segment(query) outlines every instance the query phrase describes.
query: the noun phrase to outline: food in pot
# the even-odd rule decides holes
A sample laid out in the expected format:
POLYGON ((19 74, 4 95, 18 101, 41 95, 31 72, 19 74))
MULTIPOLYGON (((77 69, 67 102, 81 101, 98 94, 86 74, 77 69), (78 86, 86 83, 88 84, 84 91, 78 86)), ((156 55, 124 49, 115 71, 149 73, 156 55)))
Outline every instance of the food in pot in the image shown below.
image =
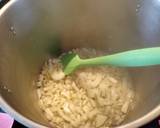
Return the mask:
MULTIPOLYGON (((37 92, 39 100, 39 104, 46 118, 47 118, 51 125, 55 126, 58 128, 108 128, 116 126, 121 124, 127 117, 129 112, 133 110, 134 106, 134 102, 135 93, 132 87, 131 79, 126 69, 109 66, 103 66, 89 67, 81 68, 71 74, 66 76, 63 72, 63 68, 60 62, 60 58, 52 58, 46 62, 36 83, 37 87, 37 92)), ((83 58, 88 58, 102 55, 104 54, 94 49, 81 48, 83 49, 75 49, 71 51, 79 54, 83 58)))

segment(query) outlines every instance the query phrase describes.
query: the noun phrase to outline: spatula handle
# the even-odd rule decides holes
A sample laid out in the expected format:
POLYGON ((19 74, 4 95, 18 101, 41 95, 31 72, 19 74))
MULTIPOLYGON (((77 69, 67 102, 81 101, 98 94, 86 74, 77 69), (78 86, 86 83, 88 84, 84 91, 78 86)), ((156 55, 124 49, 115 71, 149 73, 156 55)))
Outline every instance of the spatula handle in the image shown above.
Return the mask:
POLYGON ((128 51, 111 55, 108 56, 98 57, 91 59, 87 59, 83 61, 83 64, 86 65, 112 65, 122 67, 133 67, 144 66, 159 65, 160 63, 160 47, 154 47, 152 48, 147 48, 135 50, 128 51))

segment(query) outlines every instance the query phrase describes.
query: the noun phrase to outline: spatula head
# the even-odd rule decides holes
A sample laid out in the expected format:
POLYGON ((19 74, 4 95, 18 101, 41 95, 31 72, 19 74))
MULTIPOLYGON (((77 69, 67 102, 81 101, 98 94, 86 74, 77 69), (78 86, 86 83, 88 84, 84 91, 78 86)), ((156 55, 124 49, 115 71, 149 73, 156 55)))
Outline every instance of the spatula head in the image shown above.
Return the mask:
POLYGON ((78 55, 74 53, 67 53, 61 56, 61 62, 63 66, 63 70, 66 75, 70 74, 71 73, 77 68, 79 67, 80 63, 80 59, 78 55))

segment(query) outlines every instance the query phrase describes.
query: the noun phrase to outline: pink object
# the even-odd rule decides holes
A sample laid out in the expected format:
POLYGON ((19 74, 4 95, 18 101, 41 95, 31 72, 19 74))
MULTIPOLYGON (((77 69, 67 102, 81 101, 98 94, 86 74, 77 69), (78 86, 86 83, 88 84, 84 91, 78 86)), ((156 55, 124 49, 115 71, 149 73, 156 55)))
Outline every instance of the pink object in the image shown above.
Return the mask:
POLYGON ((11 128, 13 124, 14 120, 14 119, 7 114, 3 113, 0 113, 0 128, 11 128))

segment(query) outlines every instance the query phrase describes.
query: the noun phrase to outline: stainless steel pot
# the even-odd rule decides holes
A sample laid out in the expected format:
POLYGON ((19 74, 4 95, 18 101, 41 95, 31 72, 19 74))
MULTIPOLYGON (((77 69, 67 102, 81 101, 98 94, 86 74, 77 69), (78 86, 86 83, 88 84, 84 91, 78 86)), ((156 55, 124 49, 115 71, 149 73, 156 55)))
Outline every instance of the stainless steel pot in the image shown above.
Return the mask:
MULTIPOLYGON (((37 104, 37 98, 35 92, 35 88, 32 83, 36 78, 44 61, 50 56, 54 56, 58 55, 62 52, 77 47, 91 47, 103 50, 112 53, 131 49, 149 47, 160 46, 160 0, 99 0, 82 0, 78 1, 74 0, 41 0, 37 1, 33 0, 12 0, 0 10, 0 106, 17 120, 30 128, 39 128, 50 127, 39 108, 37 104)), ((129 69, 133 79, 135 91, 137 92, 137 102, 136 109, 132 112, 127 120, 119 127, 122 128, 133 128, 138 127, 150 121, 160 114, 160 66, 154 67, 129 69)))

